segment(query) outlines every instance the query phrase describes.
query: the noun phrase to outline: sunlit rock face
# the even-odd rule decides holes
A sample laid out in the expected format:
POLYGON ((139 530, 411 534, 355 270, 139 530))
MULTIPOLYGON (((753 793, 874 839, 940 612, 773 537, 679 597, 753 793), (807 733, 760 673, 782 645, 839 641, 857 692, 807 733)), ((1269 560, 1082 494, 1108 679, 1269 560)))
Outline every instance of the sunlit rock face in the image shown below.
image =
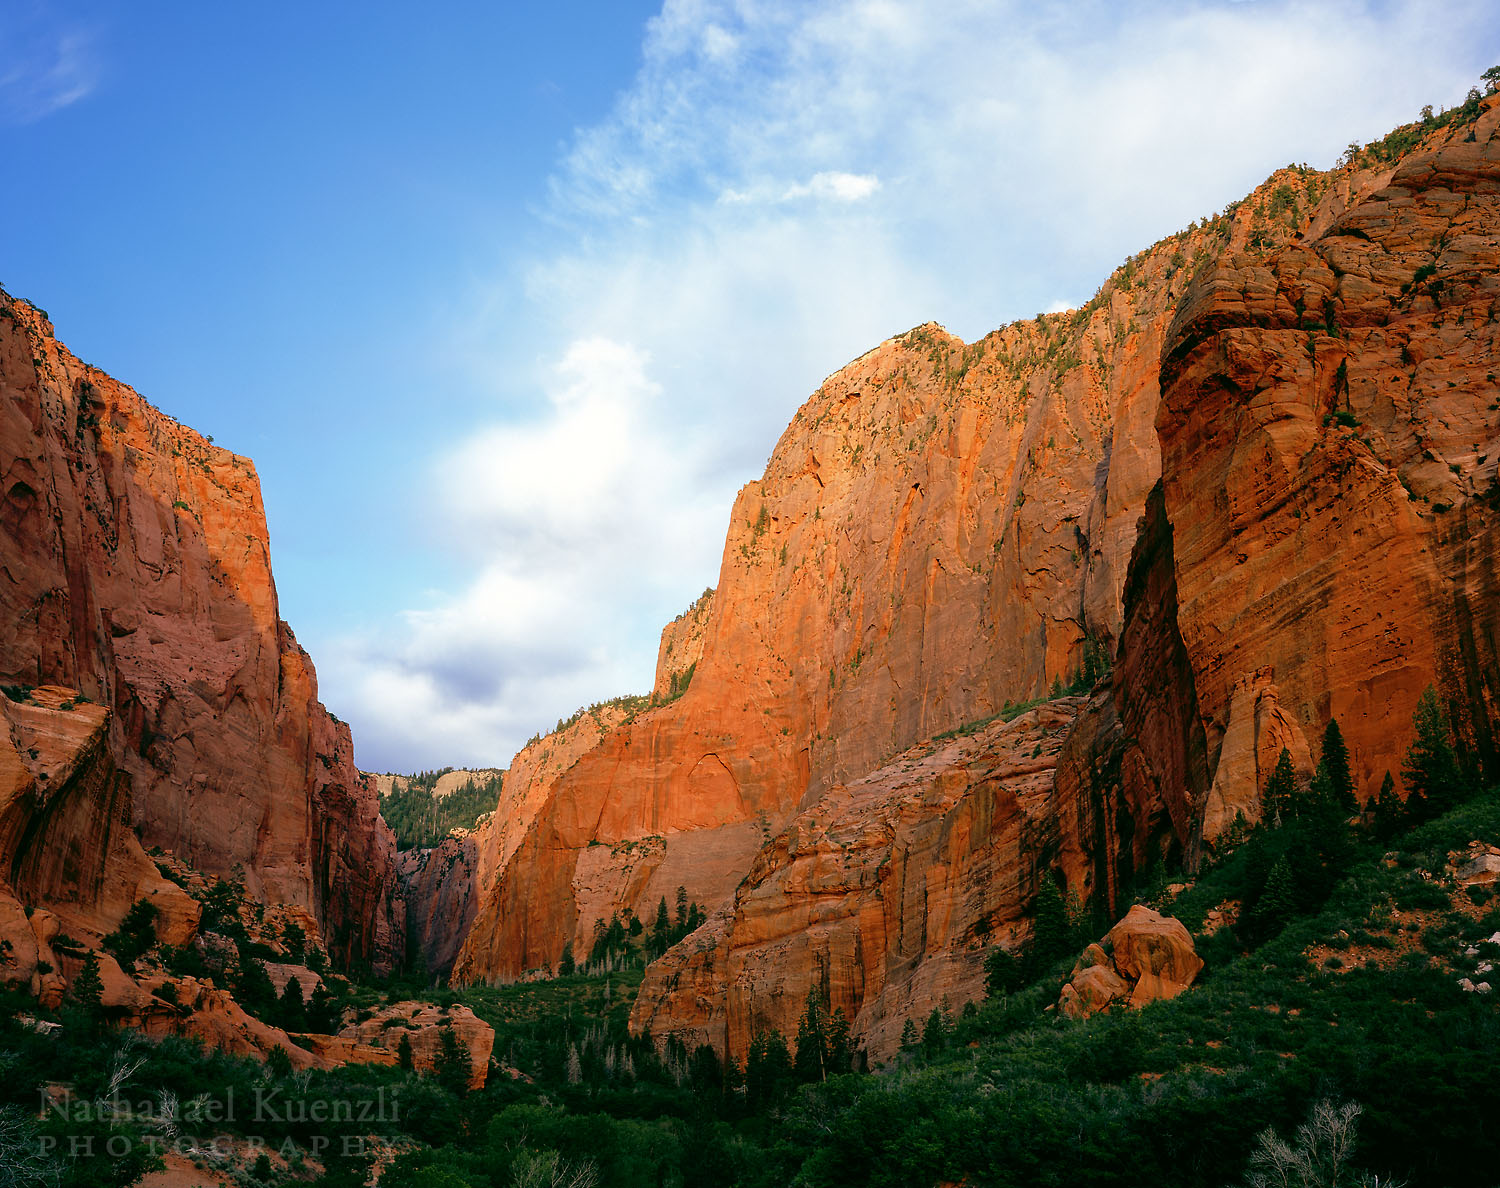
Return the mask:
POLYGON ((1489 763, 1494 763, 1500 607, 1497 553, 1500 369, 1500 111, 1493 96, 1477 122, 1456 128, 1379 176, 1316 224, 1317 232, 1261 261, 1231 254, 1195 281, 1171 329, 1162 365, 1163 391, 1157 422, 1163 461, 1164 511, 1172 527, 1178 623, 1215 776, 1217 829, 1235 806, 1251 801, 1283 744, 1302 764, 1330 717, 1336 717, 1349 748, 1359 799, 1372 798, 1387 771, 1399 775, 1414 707, 1424 688, 1435 682, 1455 716, 1460 735, 1489 763))
MULTIPOLYGON (((1264 226, 1246 209, 1175 236, 1131 259, 1084 309, 1014 324, 969 345, 928 324, 881 344, 825 381, 784 432, 762 478, 742 489, 732 514, 717 587, 701 626, 701 649, 685 696, 624 723, 557 780, 498 875, 454 968, 459 980, 509 978, 555 965, 566 942, 585 943, 596 919, 626 908, 646 916, 679 885, 708 907, 725 903, 764 841, 835 785, 860 778, 919 741, 1065 684, 1083 668, 1088 638, 1106 655, 1120 636, 1123 583, 1147 495, 1161 475, 1156 436, 1158 362, 1178 300, 1194 270, 1256 237, 1257 252, 1290 240, 1305 227, 1327 179, 1311 171, 1287 170, 1256 193, 1264 201, 1278 186, 1295 197, 1286 216, 1264 226)), ((664 634, 659 688, 680 636, 699 632, 697 609, 664 634)))
POLYGON ((253 465, 163 415, 129 388, 79 361, 56 340, 46 315, 21 301, 0 295, 0 515, 4 576, 0 584, 0 681, 14 686, 63 685, 110 709, 107 749, 116 767, 132 781, 132 819, 146 845, 164 847, 199 869, 243 879, 254 896, 301 906, 315 915, 332 956, 386 966, 403 954, 404 927, 394 871, 394 840, 379 818, 375 793, 353 766, 349 731, 320 706, 312 663, 278 615, 261 495, 253 465))

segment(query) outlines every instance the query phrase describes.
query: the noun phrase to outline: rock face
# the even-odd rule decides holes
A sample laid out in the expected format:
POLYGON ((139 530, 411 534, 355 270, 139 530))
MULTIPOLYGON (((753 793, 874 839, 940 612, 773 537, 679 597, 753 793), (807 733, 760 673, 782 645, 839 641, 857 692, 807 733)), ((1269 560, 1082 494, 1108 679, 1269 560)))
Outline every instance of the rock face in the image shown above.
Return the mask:
POLYGON ((833 786, 760 851, 731 905, 649 967, 632 1015, 632 1028, 679 1036, 692 1047, 706 1042, 742 1061, 756 1033, 774 1029, 793 1036, 810 987, 851 1020, 851 1033, 872 1059, 883 1060, 898 1050, 903 1022, 983 996, 985 948, 1020 932, 1041 876, 1057 854, 1059 831, 1052 777, 1059 749, 1084 698, 1054 700, 1007 723, 997 721, 971 734, 919 745, 859 781, 833 786))
POLYGON ((348 730, 320 706, 312 664, 278 614, 263 510, 253 465, 166 417, 126 386, 79 361, 57 342, 45 314, 0 293, 0 538, 4 541, 0 598, 0 682, 17 686, 66 685, 111 710, 107 750, 132 782, 134 823, 146 844, 164 847, 199 868, 226 876, 239 867, 253 896, 301 906, 318 917, 328 949, 338 960, 367 959, 380 967, 400 958, 404 931, 394 872, 394 842, 379 817, 374 790, 354 768, 348 730))
POLYGON ((435 848, 402 853, 399 867, 408 907, 413 951, 421 951, 430 971, 449 973, 474 927, 488 933, 499 927, 489 898, 496 871, 507 863, 545 802, 556 781, 630 715, 618 704, 606 704, 580 713, 556 732, 532 740, 515 757, 505 775, 496 811, 481 819, 473 831, 453 833, 435 848))
POLYGON ((1496 412, 1500 291, 1500 101, 1492 96, 1475 122, 1449 128, 1435 145, 1406 157, 1317 222, 1319 233, 1259 261, 1232 253, 1197 278, 1172 327, 1163 360, 1159 416, 1165 511, 1172 526, 1179 625, 1215 776, 1210 827, 1246 800, 1281 738, 1305 763, 1305 744, 1336 716, 1349 747, 1358 795, 1371 798, 1387 770, 1399 773, 1415 704, 1426 685, 1437 683, 1466 742, 1492 771, 1497 757, 1494 727, 1500 680, 1500 578, 1496 531, 1500 518, 1500 419, 1496 412))
POLYGON ((1186 928, 1176 918, 1164 917, 1145 905, 1135 905, 1099 944, 1090 944, 1073 970, 1059 1000, 1059 1009, 1069 1017, 1082 1018, 1121 1002, 1136 1007, 1177 996, 1190 986, 1203 966, 1186 928))
POLYGON ((663 702, 676 697, 687 687, 702 655, 714 594, 709 588, 684 612, 663 629, 660 640, 655 681, 652 694, 653 700, 663 702))
POLYGON ((1230 248, 1290 241, 1305 225, 1323 176, 1290 169, 1270 180, 1258 198, 1280 188, 1292 196, 1290 216, 1265 225, 1247 208, 1164 241, 1126 263, 1084 309, 1008 326, 968 345, 930 324, 883 343, 824 382, 783 435, 761 480, 745 486, 736 503, 694 673, 685 696, 624 724, 559 780, 498 877, 454 969, 460 979, 506 978, 555 965, 565 941, 582 939, 602 905, 582 906, 579 882, 591 850, 661 839, 654 874, 617 877, 614 907, 649 912, 660 886, 683 884, 693 899, 714 906, 729 896, 764 839, 836 784, 859 778, 916 742, 1038 695, 1084 669, 1091 638, 1098 652, 1111 650, 1121 627, 1121 591, 1141 509, 1159 474, 1157 360, 1189 273, 1230 248))
MULTIPOLYGON (((505 773, 500 769, 481 768, 477 769, 457 769, 445 772, 437 779, 432 789, 433 798, 441 799, 461 789, 471 783, 478 785, 505 773)), ((373 782, 379 796, 384 797, 408 786, 409 777, 397 774, 381 773, 362 773, 373 782)))
POLYGON ((76 701, 77 691, 45 686, 31 691, 24 704, 0 697, 0 849, 0 983, 28 989, 47 1007, 56 1007, 62 996, 61 963, 51 944, 63 933, 77 941, 94 941, 116 928, 133 903, 144 898, 158 908, 157 933, 168 944, 190 942, 200 915, 196 902, 158 872, 131 828, 129 781, 117 772, 108 745, 110 711, 101 706, 76 701))
POLYGON ((468 1084, 470 1089, 482 1088, 486 1081, 494 1042, 494 1030, 465 1007, 457 1005, 447 1010, 422 1002, 403 1002, 384 1007, 370 1017, 344 1027, 337 1038, 338 1044, 324 1044, 321 1037, 305 1037, 316 1044, 320 1052, 335 1063, 346 1062, 396 1064, 402 1036, 409 1041, 415 1071, 430 1074, 438 1065, 443 1033, 451 1029, 459 1044, 468 1052, 472 1070, 468 1084), (351 1059, 339 1060, 344 1048, 352 1048, 351 1059))

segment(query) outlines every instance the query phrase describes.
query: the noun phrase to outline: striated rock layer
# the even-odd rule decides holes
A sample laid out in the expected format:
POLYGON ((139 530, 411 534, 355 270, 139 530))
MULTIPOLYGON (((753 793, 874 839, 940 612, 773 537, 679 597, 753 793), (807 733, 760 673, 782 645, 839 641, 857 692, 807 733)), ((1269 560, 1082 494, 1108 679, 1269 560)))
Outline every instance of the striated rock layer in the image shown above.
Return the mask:
POLYGON ((134 901, 147 899, 157 910, 156 930, 165 943, 184 944, 193 937, 201 913, 195 901, 157 871, 132 830, 128 780, 117 772, 107 744, 109 710, 77 700, 77 691, 50 686, 32 690, 23 703, 0 696, 0 981, 29 991, 46 1007, 57 1007, 64 988, 58 955, 51 946, 60 936, 95 941, 118 926, 134 901))
POLYGON ((861 780, 833 786, 760 851, 732 903, 649 968, 632 1013, 632 1029, 679 1035, 692 1046, 706 1042, 742 1061, 756 1033, 773 1029, 793 1036, 810 988, 852 1020, 851 1034, 873 1059, 886 1059, 897 1050, 904 1021, 981 997, 985 948, 1018 936, 1043 873, 1058 856, 1060 836, 1052 768, 1083 697, 1051 701, 1008 723, 996 722, 969 735, 921 744, 861 780))
POLYGON ((375 790, 354 767, 349 731, 320 705, 312 663, 278 615, 263 508, 253 465, 166 417, 127 387, 79 361, 57 342, 44 313, 0 293, 0 681, 16 686, 66 685, 114 711, 108 727, 108 752, 133 784, 133 821, 147 845, 163 846, 198 868, 226 876, 240 871, 256 897, 300 906, 316 915, 330 954, 386 966, 402 957, 405 930, 394 870, 394 840, 379 818, 375 790))
MULTIPOLYGON (((1477 757, 1493 765, 1497 614, 1494 520, 1499 508, 1495 313, 1500 284, 1500 175, 1494 98, 1473 119, 1416 130, 1333 175, 1284 170, 1195 242, 1195 281, 1163 333, 1136 308, 1113 354, 1095 332, 1138 265, 1147 277, 1139 302, 1171 308, 1172 240, 1130 263, 1042 356, 1094 358, 1112 399, 1093 403, 1088 385, 1042 390, 993 378, 988 406, 966 385, 997 340, 1012 361, 1033 329, 1012 327, 957 356, 926 330, 885 345, 830 380, 785 436, 763 482, 747 489, 737 510, 698 680, 763 679, 747 729, 812 727, 802 808, 810 813, 890 747, 1068 672, 1088 634, 1114 646, 1114 674, 1093 693, 1060 752, 1043 816, 1012 808, 1014 818, 1047 823, 992 876, 1003 886, 1024 886, 1023 872, 1054 862, 1072 890, 1115 906, 1150 863, 1196 856, 1240 816, 1255 820, 1264 779, 1284 746, 1304 773, 1329 716, 1341 719, 1364 796, 1400 761, 1419 691, 1437 679, 1477 757), (915 397, 904 422, 952 432, 952 451, 935 459, 922 435, 892 440, 890 412, 860 422, 919 368, 911 347, 925 345, 949 382, 915 397), (818 432, 838 416, 847 431, 839 466, 818 432), (1126 468, 1122 426, 1144 426, 1133 457, 1161 462, 1126 468), (1070 526, 1079 550, 1072 571, 1060 564, 1058 527, 1070 526), (1004 453, 1007 409, 1018 420, 1025 455, 1004 453), (929 586, 918 594, 905 580, 914 554, 925 560, 929 586), (796 585, 810 557, 828 601, 796 585), (808 662, 825 663, 828 638, 846 650, 814 681, 808 662), (903 634, 909 606, 921 611, 920 647, 903 634), (978 494, 987 487, 1010 492, 998 509, 978 494), (974 543, 990 558, 962 574, 974 543), (1071 467, 1093 457, 1092 488, 1071 467), (1057 441, 1081 420, 1096 432, 1057 441), (1109 508, 1130 527, 1111 537, 1109 508), (1124 540, 1133 545, 1128 577, 1120 564, 1124 540), (1089 453, 1108 425, 1111 449, 1089 453)), ((909 975, 876 984, 863 954, 897 952, 914 916, 853 908, 864 887, 840 862, 799 860, 803 826, 799 817, 756 860, 730 904, 650 970, 636 1024, 707 1040, 738 1056, 758 1026, 790 1028, 809 989, 851 1012, 873 1054, 889 1051, 892 1025, 964 990, 949 958, 924 953, 909 975)), ((692 696, 646 737, 659 764, 642 792, 631 739, 609 749, 611 770, 566 782, 496 889, 534 892, 489 967, 502 972, 546 954, 544 929, 568 932, 570 846, 620 828, 626 806, 668 811, 692 696)), ((878 828, 876 800, 850 798, 840 837, 878 828)), ((949 878, 952 858, 928 854, 909 869, 949 878)), ((763 762, 734 787, 771 791, 763 762)), ((970 788, 975 778, 958 756, 950 778, 970 788)), ((688 823, 666 820, 668 852, 688 823)))
POLYGON ((1292 196, 1287 215, 1267 224, 1249 208, 1195 227, 1133 258, 1080 310, 1011 325, 969 345, 928 324, 882 344, 828 379, 795 416, 760 480, 744 487, 736 503, 692 681, 684 697, 624 724, 559 780, 497 880, 454 967, 459 980, 506 978, 556 963, 565 941, 583 941, 598 914, 624 907, 648 913, 661 887, 682 883, 693 898, 713 906, 730 895, 764 838, 834 785, 864 775, 914 743, 1065 683, 1084 666, 1087 640, 1107 650, 1119 636, 1126 565, 1146 496, 1159 477, 1157 360, 1187 276, 1229 248, 1287 242, 1303 228, 1327 181, 1311 170, 1286 170, 1270 179, 1259 198, 1279 189, 1292 196), (590 852, 606 846, 612 855, 650 838, 656 856, 630 873, 590 852), (614 886, 611 896, 583 895, 583 883, 614 886))
POLYGON ((1205 837, 1222 828, 1236 806, 1255 802, 1281 744, 1303 763, 1330 716, 1340 722, 1361 800, 1372 798, 1387 770, 1398 775, 1418 697, 1434 681, 1453 710, 1459 733, 1490 770, 1496 766, 1496 699, 1500 684, 1500 577, 1496 532, 1500 517, 1500 323, 1500 100, 1492 96, 1476 122, 1457 125, 1431 150, 1411 154, 1318 224, 1319 233, 1260 262, 1232 253, 1194 283, 1174 323, 1162 361, 1163 393, 1156 424, 1162 447, 1165 513, 1172 524, 1179 626, 1216 782, 1205 837))

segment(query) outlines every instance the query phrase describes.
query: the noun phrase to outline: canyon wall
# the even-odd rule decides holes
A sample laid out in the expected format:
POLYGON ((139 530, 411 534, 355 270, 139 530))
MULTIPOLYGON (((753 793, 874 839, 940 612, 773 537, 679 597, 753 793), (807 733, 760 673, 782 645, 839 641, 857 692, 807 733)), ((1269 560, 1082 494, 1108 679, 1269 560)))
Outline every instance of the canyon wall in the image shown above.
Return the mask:
POLYGON ((112 711, 107 733, 112 761, 132 782, 133 823, 147 846, 161 846, 197 868, 226 877, 242 875, 252 895, 313 912, 333 957, 388 966, 404 955, 404 909, 395 877, 394 840, 379 817, 375 788, 354 768, 349 731, 319 704, 314 667, 278 614, 263 507, 253 465, 168 418, 127 387, 81 362, 58 343, 43 312, 0 294, 0 682, 14 686, 66 685, 112 711))
POLYGON ((1317 171, 1288 168, 1233 212, 1204 222, 1128 260, 1086 307, 1008 326, 968 345, 930 324, 886 341, 827 380, 792 419, 761 479, 744 487, 736 501, 694 675, 685 696, 623 725, 558 781, 494 884, 454 969, 458 980, 506 979, 555 964, 566 941, 585 942, 596 920, 624 907, 645 915, 678 884, 710 908, 725 903, 765 839, 834 786, 866 775, 912 744, 1065 684, 1118 641, 1125 571, 1147 495, 1159 478, 1157 361, 1189 276, 1230 250, 1268 251, 1302 233, 1329 184, 1317 171))
POLYGON ((1182 304, 1165 347, 1157 428, 1162 450, 1165 513, 1172 526, 1178 617, 1215 782, 1217 814, 1204 824, 1210 837, 1238 806, 1252 805, 1282 741, 1307 760, 1330 716, 1337 718, 1350 751, 1359 799, 1369 800, 1388 771, 1399 777, 1415 704, 1429 683, 1438 686, 1467 745, 1493 772, 1500 627, 1496 551, 1500 450, 1500 325, 1500 100, 1490 97, 1476 121, 1456 124, 1430 150, 1412 153, 1318 223, 1317 233, 1260 261, 1232 253, 1198 278, 1182 304))
MULTIPOLYGON (((1018 934, 1042 870, 1054 865, 1072 891, 1115 909, 1156 861, 1193 864, 1239 814, 1254 822, 1265 778, 1283 746, 1307 775, 1324 725, 1337 715, 1352 749, 1363 797, 1401 763, 1417 696, 1435 680, 1475 756, 1493 765, 1496 589, 1494 522, 1500 449, 1495 319, 1500 221, 1496 99, 1446 125, 1405 130, 1332 175, 1287 169, 1233 209, 1231 230, 1199 264, 1164 333, 1119 362, 1161 378, 1124 390, 1115 418, 1146 417, 1160 443, 1160 483, 1130 486, 1133 552, 1123 586, 1084 570, 1074 628, 1110 639, 1114 672, 1090 694, 1049 763, 1049 795, 1008 809, 1026 840, 987 874, 1002 891, 995 903, 950 895, 948 879, 963 866, 947 849, 912 865, 936 881, 918 905, 884 894, 877 912, 845 852, 807 843, 814 827, 799 817, 759 855, 728 906, 651 968, 636 1007, 636 1025, 713 1045, 741 1059, 756 1028, 794 1030, 802 997, 812 989, 845 1009, 872 1057, 891 1054, 901 1021, 975 994, 981 945, 1018 934), (913 928, 937 915, 945 948, 905 968, 889 959, 913 928)), ((868 799, 835 786, 840 845, 872 837, 894 866, 903 856, 868 799)), ((959 752, 928 760, 950 770, 957 805, 983 795, 984 779, 959 752)), ((972 627, 959 638, 992 649, 997 667, 1026 654, 1026 632, 978 642, 972 627)), ((1024 588, 1007 592, 1010 614, 1028 605, 1024 588)), ((1114 457, 1099 462, 1106 493, 1114 457)), ((909 787, 911 806, 931 794, 909 787)))

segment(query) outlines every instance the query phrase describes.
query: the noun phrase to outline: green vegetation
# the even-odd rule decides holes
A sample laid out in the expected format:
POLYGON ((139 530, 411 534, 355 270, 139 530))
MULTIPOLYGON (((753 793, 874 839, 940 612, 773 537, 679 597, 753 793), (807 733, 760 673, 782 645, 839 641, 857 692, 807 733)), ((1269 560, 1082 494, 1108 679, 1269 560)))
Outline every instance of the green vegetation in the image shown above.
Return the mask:
POLYGON ((424 848, 436 845, 454 829, 472 829, 483 815, 494 810, 498 803, 503 777, 499 772, 477 781, 471 779, 442 798, 433 794, 438 780, 454 769, 445 768, 435 771, 426 771, 404 778, 404 784, 394 785, 390 793, 381 797, 381 813, 396 835, 399 849, 424 848))

